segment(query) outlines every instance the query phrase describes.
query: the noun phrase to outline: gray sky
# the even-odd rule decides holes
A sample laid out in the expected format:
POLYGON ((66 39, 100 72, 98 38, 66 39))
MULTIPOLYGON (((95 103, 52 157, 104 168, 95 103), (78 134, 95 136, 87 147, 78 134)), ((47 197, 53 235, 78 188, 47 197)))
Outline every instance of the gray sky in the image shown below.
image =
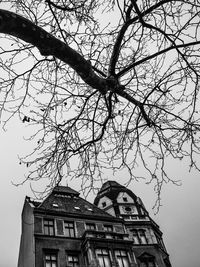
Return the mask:
MULTIPOLYGON (((187 162, 183 161, 179 165, 173 163, 169 166, 171 171, 178 179, 182 179, 183 185, 179 187, 168 184, 162 194, 162 206, 158 215, 152 216, 159 225, 164 234, 164 239, 173 267, 200 267, 200 261, 199 255, 200 233, 199 229, 200 215, 199 210, 200 196, 199 192, 200 184, 200 174, 193 172, 189 173, 186 167, 187 162)), ((28 183, 22 186, 16 187, 12 185, 11 181, 18 182, 24 178, 25 168, 19 164, 18 155, 24 153, 28 152, 28 145, 23 139, 23 134, 27 134, 24 128, 24 124, 13 121, 8 126, 8 132, 0 131, 0 159, 1 165, 0 194, 0 209, 1 213, 0 228, 0 267, 10 267, 17 266, 17 262, 21 230, 21 213, 25 195, 31 195, 31 191, 28 183)), ((131 185, 130 189, 137 195, 141 197, 150 214, 154 214, 151 209, 155 200, 155 196, 152 187, 140 182, 131 185)), ((75 181, 73 184, 75 190, 77 190, 76 185, 75 181)), ((121 177, 116 177, 119 183, 121 177)))

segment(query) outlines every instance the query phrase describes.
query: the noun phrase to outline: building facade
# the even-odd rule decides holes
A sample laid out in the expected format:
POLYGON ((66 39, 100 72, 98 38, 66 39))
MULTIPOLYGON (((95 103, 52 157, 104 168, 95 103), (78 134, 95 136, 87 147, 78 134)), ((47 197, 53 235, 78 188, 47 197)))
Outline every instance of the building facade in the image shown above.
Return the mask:
POLYGON ((164 245, 161 232, 158 225, 151 219, 142 202, 132 191, 114 181, 107 181, 102 187, 95 199, 93 204, 80 197, 78 192, 68 187, 60 186, 55 187, 49 196, 42 203, 33 201, 28 197, 26 197, 22 213, 22 230, 18 263, 18 267, 171 267, 169 256, 164 245))

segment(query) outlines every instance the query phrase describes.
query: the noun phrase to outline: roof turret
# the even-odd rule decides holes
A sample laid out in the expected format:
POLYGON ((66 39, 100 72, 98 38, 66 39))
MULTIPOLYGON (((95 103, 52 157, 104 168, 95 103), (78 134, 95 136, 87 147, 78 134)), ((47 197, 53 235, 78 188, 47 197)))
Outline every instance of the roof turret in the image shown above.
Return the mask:
POLYGON ((108 181, 104 183, 98 193, 96 199, 95 197, 94 204, 97 205, 98 205, 99 199, 103 197, 104 196, 106 196, 112 200, 115 200, 120 192, 127 192, 132 198, 136 200, 137 198, 137 197, 131 190, 115 181, 108 181))

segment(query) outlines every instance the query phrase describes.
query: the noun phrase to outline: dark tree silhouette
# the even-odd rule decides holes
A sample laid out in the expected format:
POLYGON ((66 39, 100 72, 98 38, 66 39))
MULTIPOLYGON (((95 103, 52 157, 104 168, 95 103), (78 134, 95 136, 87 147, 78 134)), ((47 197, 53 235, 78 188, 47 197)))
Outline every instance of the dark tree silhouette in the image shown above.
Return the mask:
POLYGON ((158 197, 164 182, 174 181, 167 173, 166 160, 168 156, 174 159, 190 158, 190 167, 198 168, 196 161, 200 148, 199 86, 200 64, 200 0, 187 0, 126 0, 122 1, 72 0, 59 1, 55 0, 38 1, 28 0, 15 0, 11 1, 1 1, 0 20, 1 44, 0 56, 1 90, 0 103, 2 119, 5 123, 17 114, 23 122, 35 126, 36 131, 30 138, 38 141, 32 154, 22 160, 30 167, 30 173, 27 178, 32 180, 47 176, 52 186, 58 183, 64 175, 71 177, 80 177, 84 188, 93 188, 97 179, 103 179, 107 169, 114 171, 127 169, 131 179, 137 179, 135 168, 142 165, 149 175, 150 181, 154 182, 158 197))

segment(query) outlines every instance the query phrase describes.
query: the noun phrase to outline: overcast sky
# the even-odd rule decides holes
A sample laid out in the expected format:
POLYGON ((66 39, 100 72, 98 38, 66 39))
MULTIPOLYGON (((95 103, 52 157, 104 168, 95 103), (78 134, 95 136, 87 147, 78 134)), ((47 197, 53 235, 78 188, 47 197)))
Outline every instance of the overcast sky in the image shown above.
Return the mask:
MULTIPOLYGON (((174 174, 178 178, 182 179, 183 186, 179 187, 167 185, 162 195, 162 206, 158 215, 151 217, 159 224, 164 235, 164 239, 173 267, 200 267, 200 261, 199 255, 200 251, 200 233, 199 229, 200 215, 199 210, 200 196, 199 192, 200 186, 200 175, 196 172, 189 173, 186 167, 186 162, 184 161, 179 165, 172 163, 170 169, 174 174)), ((21 213, 23 206, 25 195, 31 195, 31 191, 28 183, 22 186, 16 187, 12 185, 11 181, 18 182, 23 179, 25 171, 24 167, 19 164, 18 155, 28 151, 28 144, 23 140, 23 136, 26 132, 22 123, 13 122, 9 124, 7 132, 0 131, 0 160, 1 164, 0 195, 0 208, 1 212, 0 229, 0 267, 12 267, 17 266, 17 261, 20 241, 21 227, 21 213)), ((136 195, 140 196, 149 212, 153 214, 152 209, 155 199, 155 195, 151 186, 148 186, 143 183, 135 183, 129 187, 136 195)), ((75 182, 72 184, 69 183, 75 190, 79 189, 75 182)), ((121 177, 116 177, 119 183, 121 177)))

